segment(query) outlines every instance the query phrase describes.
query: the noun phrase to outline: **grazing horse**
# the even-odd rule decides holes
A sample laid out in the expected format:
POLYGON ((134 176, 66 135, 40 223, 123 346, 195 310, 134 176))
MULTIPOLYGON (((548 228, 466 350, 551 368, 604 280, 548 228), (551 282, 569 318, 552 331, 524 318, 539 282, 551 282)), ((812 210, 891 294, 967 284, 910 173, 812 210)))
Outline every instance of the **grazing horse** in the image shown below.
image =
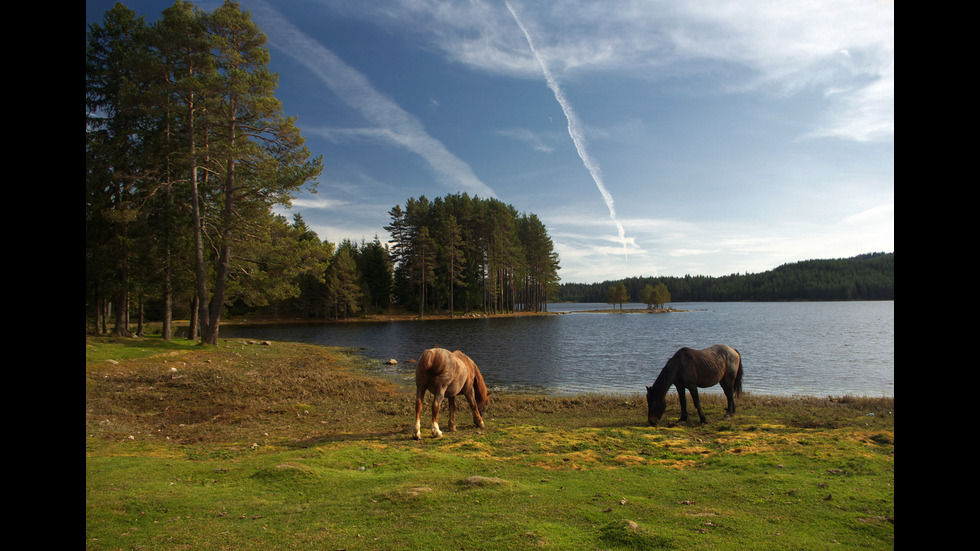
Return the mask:
POLYGON ((444 397, 448 398, 449 406, 449 427, 451 431, 457 430, 454 422, 455 398, 459 393, 466 397, 472 410, 474 422, 480 428, 485 427, 482 415, 486 410, 489 395, 481 373, 473 360, 459 350, 453 352, 440 348, 432 348, 424 351, 416 365, 416 407, 413 439, 421 440, 420 419, 424 397, 427 390, 433 394, 431 431, 434 438, 442 436, 438 423, 438 416, 441 403, 444 397))
POLYGON ((687 418, 685 389, 689 390, 702 424, 707 422, 699 401, 697 387, 705 388, 720 383, 728 402, 725 418, 729 418, 735 414, 735 404, 733 394, 741 394, 743 370, 740 353, 730 346, 718 344, 705 349, 697 350, 685 347, 678 350, 667 362, 652 386, 647 388, 648 416, 649 423, 653 426, 657 425, 666 408, 666 395, 671 385, 675 385, 678 392, 681 412, 679 422, 685 422, 687 418))

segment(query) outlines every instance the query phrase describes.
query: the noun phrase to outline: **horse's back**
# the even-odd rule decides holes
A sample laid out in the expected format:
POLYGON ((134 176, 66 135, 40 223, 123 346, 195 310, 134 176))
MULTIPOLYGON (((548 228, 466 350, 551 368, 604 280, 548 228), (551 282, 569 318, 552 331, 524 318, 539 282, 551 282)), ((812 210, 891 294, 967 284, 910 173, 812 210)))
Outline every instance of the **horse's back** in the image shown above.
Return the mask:
POLYGON ((424 351, 420 357, 416 364, 416 382, 420 383, 424 380, 442 375, 450 368, 453 361, 453 356, 448 350, 441 348, 432 348, 424 351))
POLYGON ((728 345, 724 344, 716 344, 702 350, 706 352, 710 351, 724 356, 737 355, 735 349, 728 345))
POLYGON ((740 354, 737 350, 730 346, 725 344, 717 344, 703 350, 713 353, 718 356, 723 363, 726 372, 735 375, 741 362, 740 354))
POLYGON ((452 356, 459 362, 460 362, 465 366, 472 372, 479 372, 475 362, 468 356, 460 350, 456 350, 452 352, 452 356))
POLYGON ((735 375, 739 362, 738 353, 732 347, 722 344, 716 344, 703 349, 694 349, 687 347, 683 347, 677 351, 668 363, 675 362, 679 373, 687 373, 686 380, 693 382, 698 386, 704 388, 715 385, 728 374, 735 375))
POLYGON ((418 389, 425 388, 434 393, 443 391, 449 396, 453 396, 465 387, 472 378, 472 373, 477 372, 475 364, 471 359, 460 351, 450 352, 446 349, 440 348, 435 348, 424 351, 416 366, 416 385, 418 389))

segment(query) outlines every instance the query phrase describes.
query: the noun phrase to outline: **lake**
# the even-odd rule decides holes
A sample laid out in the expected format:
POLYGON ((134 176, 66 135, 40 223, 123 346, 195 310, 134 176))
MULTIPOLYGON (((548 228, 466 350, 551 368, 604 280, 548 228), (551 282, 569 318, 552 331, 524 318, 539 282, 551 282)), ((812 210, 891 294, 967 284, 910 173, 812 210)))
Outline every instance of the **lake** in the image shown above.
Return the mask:
MULTIPOLYGON (((572 312, 561 315, 505 318, 463 318, 440 320, 240 326, 222 326, 220 337, 264 339, 358 348, 369 358, 398 359, 399 365, 377 367, 411 382, 415 366, 405 360, 417 359, 425 348, 440 347, 463 350, 478 364, 491 390, 542 391, 557 394, 590 393, 639 394, 651 385, 668 359, 681 347, 703 348, 718 343, 729 344, 741 352, 744 370, 743 390, 753 394, 894 397, 894 301, 860 302, 724 303, 671 303, 672 308, 689 311, 657 314, 580 312, 584 310, 609 310, 610 304, 569 303, 548 305, 551 312, 572 312)), ((721 393, 719 385, 701 392, 721 393)), ((643 304, 626 304, 626 308, 644 308, 643 304)))

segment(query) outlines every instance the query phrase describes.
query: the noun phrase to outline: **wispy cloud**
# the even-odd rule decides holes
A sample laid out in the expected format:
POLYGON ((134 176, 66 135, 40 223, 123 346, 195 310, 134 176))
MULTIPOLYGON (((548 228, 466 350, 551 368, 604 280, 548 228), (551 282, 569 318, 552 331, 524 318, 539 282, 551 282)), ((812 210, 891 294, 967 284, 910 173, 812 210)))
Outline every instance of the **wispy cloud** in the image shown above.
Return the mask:
MULTIPOLYGON (((537 55, 557 78, 587 75, 622 73, 639 80, 664 80, 724 70, 730 78, 723 79, 724 91, 758 90, 784 97, 807 90, 839 92, 828 96, 824 117, 806 137, 832 137, 857 141, 889 140, 894 131, 894 6, 883 2, 836 0, 786 2, 782 0, 710 0, 697 2, 612 0, 569 0, 558 3, 511 3, 522 16, 534 22, 537 55)), ((339 8, 349 15, 365 17, 412 31, 444 52, 446 58, 480 71, 535 79, 540 73, 536 58, 521 47, 524 37, 513 25, 503 4, 481 0, 454 2, 442 0, 393 0, 384 2, 348 3, 339 8)))
POLYGON ((870 225, 881 222, 888 224, 894 224, 894 203, 870 208, 856 214, 848 216, 838 224, 843 227, 853 227, 857 226, 870 225))
POLYGON ((720 252, 720 249, 693 249, 682 248, 678 249, 675 249, 668 251, 667 255, 674 257, 681 257, 702 255, 709 254, 714 254, 720 252))
POLYGON ((348 204, 347 202, 335 200, 330 200, 317 197, 315 198, 296 198, 291 201, 291 206, 294 208, 323 210, 339 208, 348 204))
POLYGON ((804 136, 811 138, 838 138, 862 142, 886 140, 894 135, 894 77, 888 76, 879 79, 868 85, 831 99, 832 103, 827 116, 819 126, 804 136))
POLYGON ((253 0, 248 2, 248 7, 261 23, 263 30, 269 37, 272 46, 280 49, 306 67, 323 81, 334 94, 361 114, 372 127, 364 129, 344 130, 319 129, 311 128, 306 130, 340 136, 345 134, 378 139, 406 148, 426 160, 447 187, 485 197, 496 197, 494 191, 479 179, 468 164, 451 153, 443 143, 429 135, 417 118, 405 111, 389 97, 375 89, 365 76, 345 63, 332 52, 288 22, 265 1, 253 0))
POLYGON ((511 129, 497 130, 498 134, 508 138, 523 142, 529 145, 533 150, 546 153, 554 152, 554 148, 544 143, 539 135, 526 128, 509 128, 511 129))

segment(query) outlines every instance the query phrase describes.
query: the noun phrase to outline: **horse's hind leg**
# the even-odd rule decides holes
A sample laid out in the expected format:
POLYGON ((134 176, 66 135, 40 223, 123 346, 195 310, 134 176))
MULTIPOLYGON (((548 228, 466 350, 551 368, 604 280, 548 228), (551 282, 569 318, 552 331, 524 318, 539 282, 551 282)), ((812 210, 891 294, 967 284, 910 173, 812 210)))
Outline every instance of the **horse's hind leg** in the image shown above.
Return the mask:
POLYGON ((455 396, 447 398, 449 406, 449 431, 456 431, 456 426, 454 421, 454 417, 456 409, 455 400, 455 396))
POLYGON ((441 402, 443 398, 443 393, 441 392, 434 396, 432 407, 432 423, 431 430, 433 437, 437 438, 442 436, 442 432, 439 427, 438 422, 438 418, 441 402))
POLYGON ((733 418, 735 411, 734 392, 733 385, 724 385, 723 383, 722 387, 727 399, 727 406, 725 418, 728 419, 733 418))
POLYGON ((415 413, 415 422, 414 426, 413 439, 421 440, 420 423, 420 417, 423 405, 424 392, 425 392, 424 388, 419 392, 417 390, 415 413))

